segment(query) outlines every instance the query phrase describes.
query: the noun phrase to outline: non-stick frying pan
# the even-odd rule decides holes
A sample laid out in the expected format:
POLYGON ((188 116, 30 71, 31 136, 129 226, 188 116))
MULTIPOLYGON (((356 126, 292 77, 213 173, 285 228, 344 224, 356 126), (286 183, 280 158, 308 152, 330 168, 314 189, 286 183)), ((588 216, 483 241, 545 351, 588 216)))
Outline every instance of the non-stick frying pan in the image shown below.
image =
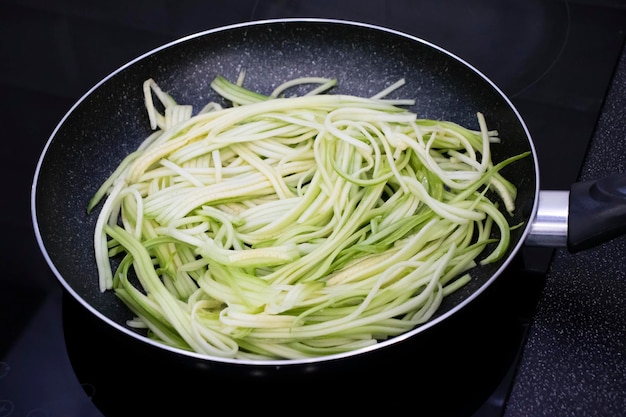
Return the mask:
MULTIPOLYGON (((234 25, 189 36, 156 49, 130 62, 101 81, 76 103, 57 126, 46 145, 37 167, 32 190, 32 213, 38 242, 50 267, 67 292, 101 321, 134 340, 168 352, 175 356, 191 358, 209 367, 235 367, 248 369, 252 372, 308 372, 325 362, 347 359, 358 361, 361 356, 393 349, 395 345, 418 339, 423 331, 458 313, 491 284, 507 267, 522 245, 532 238, 533 244, 550 240, 551 228, 536 222, 538 214, 549 219, 553 212, 541 209, 537 158, 529 132, 514 106, 490 80, 462 59, 426 41, 388 29, 350 22, 318 19, 283 19, 234 25), (506 168, 505 177, 513 179, 518 188, 517 211, 510 223, 526 225, 514 230, 508 254, 500 262, 472 270, 473 279, 467 286, 446 298, 435 316, 426 324, 410 332, 367 349, 340 355, 305 360, 247 361, 207 357, 158 345, 127 327, 130 311, 110 292, 100 293, 92 245, 96 214, 85 213, 88 201, 125 155, 134 150, 150 131, 143 103, 142 82, 151 77, 180 103, 191 104, 197 109, 217 98, 208 85, 217 74, 235 80, 242 69, 246 69, 246 87, 268 94, 279 83, 300 76, 332 77, 340 81, 333 92, 370 96, 401 78, 407 80, 397 96, 416 98, 416 104, 410 109, 423 118, 450 120, 466 126, 476 126, 476 112, 483 112, 490 127, 499 130, 503 143, 493 148, 495 162, 528 150, 533 155, 506 168)), ((624 176, 617 176, 597 185, 588 184, 577 187, 616 199, 624 199, 624 176)), ((557 217, 566 220, 569 192, 557 195, 557 217)), ((592 236, 591 243, 622 233, 625 225, 613 222, 601 237, 592 236)), ((587 237, 577 237, 578 241, 570 244, 571 251, 588 244, 587 237)), ((604 197, 581 204, 585 214, 604 197)), ((623 213, 625 206, 616 205, 608 211, 623 213)))

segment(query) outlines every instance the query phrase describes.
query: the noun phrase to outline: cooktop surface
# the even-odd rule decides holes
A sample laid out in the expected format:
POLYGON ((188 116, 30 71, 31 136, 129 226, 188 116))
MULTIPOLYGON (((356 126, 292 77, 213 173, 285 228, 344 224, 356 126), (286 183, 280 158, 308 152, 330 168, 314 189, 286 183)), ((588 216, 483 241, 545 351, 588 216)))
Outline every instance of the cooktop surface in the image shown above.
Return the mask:
MULTIPOLYGON (((0 152, 7 196, 0 217, 6 236, 1 254, 4 271, 0 287, 0 416, 61 416, 108 417, 150 411, 198 411, 205 403, 181 400, 203 396, 207 388, 220 395, 234 394, 233 384, 249 394, 259 381, 207 382, 201 370, 188 371, 156 355, 138 363, 122 353, 133 347, 105 328, 62 290, 42 257, 33 233, 30 211, 30 190, 37 161, 49 136, 69 108, 96 83, 123 64, 154 48, 186 35, 233 23, 281 17, 330 17, 380 25, 415 35, 451 51, 484 73, 509 96, 526 123, 537 148, 542 189, 567 189, 574 180, 625 171, 626 139, 624 42, 626 27, 626 7, 619 1, 492 0, 350 1, 241 0, 221 1, 76 1, 0 0, 0 78, 5 151, 0 152)), ((315 381, 338 389, 349 383, 360 387, 362 399, 347 399, 336 392, 327 394, 352 404, 383 404, 390 410, 405 404, 439 409, 435 415, 466 416, 591 415, 616 416, 626 407, 626 306, 620 294, 626 294, 624 239, 620 238, 583 254, 568 254, 562 249, 525 247, 505 274, 465 312, 429 334, 419 351, 404 352, 386 366, 354 370, 333 381, 315 381), (389 379, 403 374, 415 385, 391 388, 389 379)))

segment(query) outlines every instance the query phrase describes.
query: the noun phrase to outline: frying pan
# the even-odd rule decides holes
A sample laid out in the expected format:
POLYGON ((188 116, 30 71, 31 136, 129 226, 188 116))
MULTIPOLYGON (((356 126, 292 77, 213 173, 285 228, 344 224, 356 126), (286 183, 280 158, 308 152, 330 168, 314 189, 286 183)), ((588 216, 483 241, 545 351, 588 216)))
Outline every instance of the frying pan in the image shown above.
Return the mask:
POLYGON ((39 246, 49 266, 68 294, 96 318, 128 339, 177 359, 189 360, 207 369, 234 371, 251 375, 312 373, 329 362, 357 362, 370 355, 389 355, 396 347, 419 339, 421 333, 461 312, 501 275, 524 244, 565 245, 573 252, 624 232, 624 198, 626 191, 624 176, 616 176, 597 183, 586 183, 564 192, 541 193, 536 152, 527 127, 512 103, 495 84, 464 60, 429 42, 390 29, 360 23, 326 19, 280 19, 244 23, 206 31, 180 39, 144 54, 115 71, 92 88, 71 108, 52 133, 40 157, 32 185, 32 217, 39 246), (494 162, 529 150, 532 156, 507 167, 503 176, 513 179, 518 188, 517 209, 511 223, 525 225, 513 230, 508 254, 496 263, 479 267, 472 271, 473 280, 460 290, 448 296, 432 319, 414 330, 371 347, 343 354, 300 360, 235 360, 205 356, 161 345, 128 328, 125 322, 133 316, 113 293, 99 291, 92 244, 97 213, 85 214, 88 201, 126 154, 133 151, 150 132, 142 95, 142 82, 151 77, 180 103, 191 104, 198 109, 211 100, 219 100, 208 85, 217 74, 235 81, 241 69, 246 69, 246 87, 268 95, 278 83, 300 76, 334 77, 339 81, 332 93, 370 96, 401 78, 406 80, 405 86, 394 94, 417 99, 410 109, 423 118, 450 120, 466 126, 475 126, 477 112, 483 112, 490 128, 499 130, 503 143, 493 147, 494 162), (589 216, 593 208, 616 214, 622 220, 602 220, 598 226, 575 233, 575 240, 568 237, 574 226, 572 216, 579 214, 589 216), (568 201, 575 194, 597 196, 580 203, 568 201))

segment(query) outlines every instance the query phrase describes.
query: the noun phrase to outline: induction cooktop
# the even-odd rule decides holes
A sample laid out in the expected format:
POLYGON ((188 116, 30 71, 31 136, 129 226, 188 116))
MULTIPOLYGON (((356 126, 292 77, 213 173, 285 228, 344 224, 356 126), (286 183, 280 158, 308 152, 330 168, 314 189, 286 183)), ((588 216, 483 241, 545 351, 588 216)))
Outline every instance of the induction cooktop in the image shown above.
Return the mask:
MULTIPOLYGON (((512 100, 527 124, 538 151, 542 189, 563 189, 578 178, 623 49, 626 26, 626 9, 615 1, 574 1, 536 0, 524 2, 509 0, 338 1, 320 0, 313 2, 289 0, 257 1, 96 1, 87 3, 76 0, 58 2, 0 0, 0 31, 6 41, 0 45, 3 125, 6 151, 2 153, 10 203, 3 205, 1 219, 7 238, 3 244, 2 263, 5 267, 0 286, 0 416, 74 416, 93 417, 129 415, 129 410, 168 410, 179 394, 198 393, 198 375, 186 387, 172 379, 178 371, 165 364, 138 365, 124 362, 124 355, 108 355, 116 346, 116 335, 97 330, 99 325, 63 292, 42 258, 33 235, 29 211, 30 185, 37 159, 53 129, 73 103, 93 85, 120 66, 155 47, 188 34, 228 24, 259 19, 287 17, 331 17, 381 25, 421 37, 453 52, 490 77, 512 100), (136 378, 119 378, 120 369, 137 366, 136 378), (157 401, 143 401, 152 392, 162 395, 157 401)), ((416 397, 386 398, 391 409, 401 404, 417 402, 418 386, 429 404, 438 403, 447 416, 507 416, 507 402, 517 376, 519 363, 553 257, 554 249, 525 247, 509 271, 465 314, 433 333, 432 340, 418 352, 408 352, 392 364, 416 385, 416 397), (420 362, 421 367, 405 366, 418 355, 449 360, 420 362)), ((392 378, 388 369, 355 372, 366 393, 364 381, 392 378)))

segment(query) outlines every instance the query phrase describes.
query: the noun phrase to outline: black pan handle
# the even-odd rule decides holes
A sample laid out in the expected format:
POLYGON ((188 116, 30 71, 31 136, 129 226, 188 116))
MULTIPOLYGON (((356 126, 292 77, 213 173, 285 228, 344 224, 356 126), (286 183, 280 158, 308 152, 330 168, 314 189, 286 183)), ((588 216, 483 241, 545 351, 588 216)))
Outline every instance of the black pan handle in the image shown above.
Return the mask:
POLYGON ((626 174, 615 174, 600 179, 578 182, 572 185, 569 195, 569 213, 567 239, 568 252, 576 252, 593 247, 626 233, 626 174))

